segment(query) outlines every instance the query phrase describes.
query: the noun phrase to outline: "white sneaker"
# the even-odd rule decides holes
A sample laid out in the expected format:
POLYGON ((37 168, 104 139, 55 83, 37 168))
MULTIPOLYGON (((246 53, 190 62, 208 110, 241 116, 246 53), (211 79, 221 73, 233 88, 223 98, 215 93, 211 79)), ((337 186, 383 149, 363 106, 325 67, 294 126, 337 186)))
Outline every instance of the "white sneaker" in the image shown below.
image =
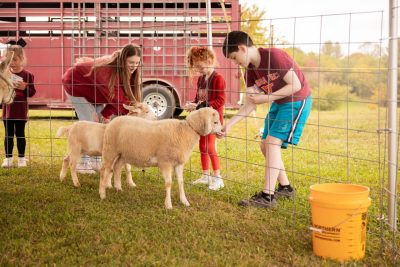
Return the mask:
POLYGON ((13 157, 8 157, 10 158, 6 158, 4 159, 2 164, 1 167, 6 168, 14 167, 13 166, 13 157))
POLYGON ((211 190, 216 191, 217 191, 223 188, 224 187, 224 183, 222 177, 220 176, 216 176, 218 177, 212 177, 214 178, 212 182, 209 186, 208 188, 211 190))
POLYGON ((76 167, 77 172, 83 174, 94 174, 96 173, 95 170, 93 170, 89 162, 85 162, 81 163, 78 163, 76 167))
POLYGON ((211 179, 211 176, 206 174, 203 174, 200 178, 192 182, 193 185, 200 184, 209 184, 211 179))
POLYGON ((27 166, 27 161, 25 157, 18 157, 18 159, 17 164, 18 168, 25 167, 27 166))

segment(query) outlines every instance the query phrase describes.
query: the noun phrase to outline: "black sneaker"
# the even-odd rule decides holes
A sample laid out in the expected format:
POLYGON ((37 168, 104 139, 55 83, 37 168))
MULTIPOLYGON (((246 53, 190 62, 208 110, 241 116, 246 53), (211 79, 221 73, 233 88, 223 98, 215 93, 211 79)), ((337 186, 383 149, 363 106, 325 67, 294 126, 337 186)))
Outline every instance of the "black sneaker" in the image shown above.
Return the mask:
POLYGON ((296 193, 294 188, 293 188, 289 185, 283 186, 280 184, 278 184, 278 187, 276 191, 275 189, 275 197, 276 199, 283 198, 293 199, 295 197, 296 193))
POLYGON ((278 205, 274 197, 270 195, 266 194, 261 191, 262 192, 257 193, 249 199, 246 199, 239 201, 238 205, 240 206, 249 207, 271 208, 274 208, 278 205))

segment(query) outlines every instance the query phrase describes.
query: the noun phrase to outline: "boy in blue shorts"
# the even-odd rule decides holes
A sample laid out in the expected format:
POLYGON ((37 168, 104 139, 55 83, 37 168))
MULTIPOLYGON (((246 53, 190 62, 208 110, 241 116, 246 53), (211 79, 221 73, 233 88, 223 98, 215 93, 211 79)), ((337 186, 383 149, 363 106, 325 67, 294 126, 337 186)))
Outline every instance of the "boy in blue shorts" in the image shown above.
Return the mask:
POLYGON ((271 208, 276 207, 278 197, 294 198, 295 190, 291 186, 287 177, 281 154, 281 148, 287 149, 288 144, 297 145, 312 107, 311 90, 303 74, 295 62, 285 51, 275 48, 256 48, 248 34, 241 31, 232 31, 227 35, 222 48, 225 56, 240 66, 246 68, 245 78, 247 86, 246 92, 247 98, 245 103, 231 120, 224 125, 223 132, 220 136, 225 136, 231 127, 253 111, 257 104, 272 103, 268 114, 265 120, 264 130, 260 147, 265 159, 265 182, 263 190, 250 198, 240 201, 238 205, 271 208), (277 180, 279 184, 277 189, 275 190, 277 180))

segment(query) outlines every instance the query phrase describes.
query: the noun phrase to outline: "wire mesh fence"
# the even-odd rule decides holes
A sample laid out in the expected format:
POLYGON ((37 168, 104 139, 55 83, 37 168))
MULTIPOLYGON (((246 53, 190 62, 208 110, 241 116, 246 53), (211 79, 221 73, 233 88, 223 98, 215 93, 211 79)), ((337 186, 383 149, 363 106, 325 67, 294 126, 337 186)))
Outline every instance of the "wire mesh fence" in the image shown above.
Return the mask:
MULTIPOLYGON (((256 47, 281 48, 293 57, 305 75, 312 89, 313 108, 299 145, 290 147, 282 153, 288 177, 298 192, 293 202, 280 204, 279 212, 285 214, 288 221, 302 225, 307 232, 311 219, 308 198, 310 185, 335 182, 361 184, 369 187, 372 204, 368 211, 368 240, 381 243, 375 249, 380 249, 380 254, 391 259, 394 264, 399 260, 400 235, 390 228, 387 220, 388 194, 394 194, 398 205, 398 192, 388 192, 387 89, 388 39, 384 30, 384 13, 380 11, 269 19, 258 22, 265 28, 264 38, 256 39, 256 47), (280 35, 280 29, 285 29, 285 36, 280 35)), ((66 141, 54 138, 58 127, 69 124, 76 120, 75 113, 62 86, 61 77, 66 70, 74 65, 76 58, 109 55, 129 43, 137 44, 142 50, 141 66, 143 101, 150 104, 161 119, 187 114, 184 110, 185 103, 194 99, 196 95, 196 82, 188 76, 186 53, 191 46, 207 45, 207 16, 205 2, 183 1, 169 2, 137 1, 130 3, 116 1, 84 3, 80 1, 54 2, 17 1, 0 3, 0 42, 5 43, 22 38, 26 41, 27 69, 35 75, 36 96, 29 100, 30 111, 26 130, 28 167, 33 175, 37 166, 50 169, 57 176, 65 153, 66 141)), ((264 180, 265 160, 259 149, 260 135, 270 104, 263 104, 231 130, 226 138, 218 141, 218 152, 221 162, 221 172, 225 182, 225 188, 218 192, 229 201, 237 201, 259 191, 264 180)), ((252 20, 241 21, 239 1, 211 1, 213 47, 219 63, 216 69, 226 79, 226 97, 224 119, 229 122, 243 102, 243 76, 237 66, 223 56, 222 45, 228 30, 238 30, 252 20)), ((201 176, 200 153, 197 146, 185 168, 185 176, 187 184, 201 176)), ((211 194, 205 189, 205 198, 211 194)), ((1 172, 13 172, 11 168, 1 172)))

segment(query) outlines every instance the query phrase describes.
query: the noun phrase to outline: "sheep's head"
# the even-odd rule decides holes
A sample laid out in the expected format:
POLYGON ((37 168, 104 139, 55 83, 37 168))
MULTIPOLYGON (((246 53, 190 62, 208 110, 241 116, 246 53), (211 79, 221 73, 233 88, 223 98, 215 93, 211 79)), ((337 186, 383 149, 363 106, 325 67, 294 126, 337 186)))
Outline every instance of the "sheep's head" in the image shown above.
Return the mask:
POLYGON ((202 108, 198 110, 191 112, 186 118, 186 120, 193 129, 199 134, 203 136, 205 136, 209 134, 213 134, 221 132, 222 128, 222 126, 219 117, 219 113, 215 110, 212 108, 208 107, 206 108, 202 108))
POLYGON ((131 105, 127 105, 123 104, 123 107, 129 111, 127 115, 131 116, 135 116, 150 120, 155 120, 158 118, 157 117, 153 110, 148 104, 138 102, 131 105))
POLYGON ((15 91, 14 86, 13 86, 11 77, 12 75, 10 69, 10 64, 12 60, 14 52, 8 52, 5 58, 0 64, 0 103, 8 104, 12 103, 15 96, 15 91))

